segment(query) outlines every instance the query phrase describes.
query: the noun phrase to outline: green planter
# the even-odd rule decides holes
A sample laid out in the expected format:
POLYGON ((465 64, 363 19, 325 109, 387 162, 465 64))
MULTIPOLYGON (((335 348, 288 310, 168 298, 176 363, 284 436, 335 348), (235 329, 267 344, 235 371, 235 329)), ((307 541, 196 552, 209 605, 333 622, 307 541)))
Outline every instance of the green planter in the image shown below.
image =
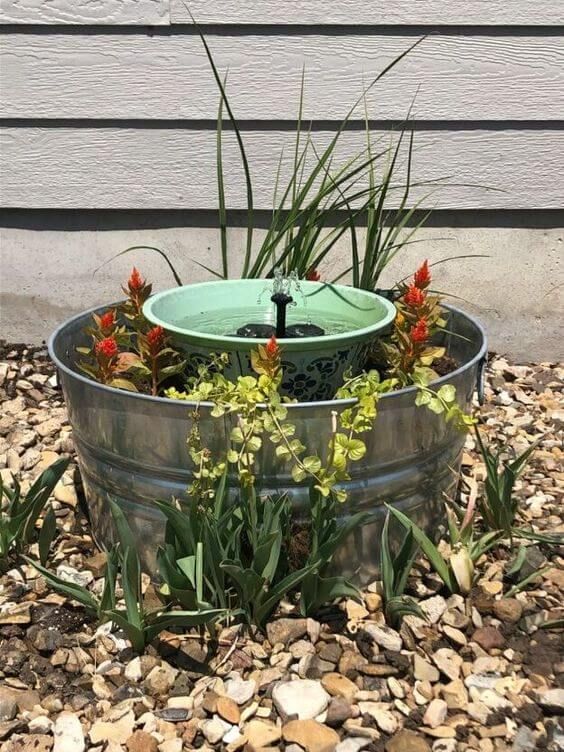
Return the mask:
MULTIPOLYGON (((396 312, 393 304, 381 296, 355 288, 318 282, 300 282, 300 291, 293 294, 296 303, 287 308, 287 324, 310 323, 321 327, 327 333, 322 336, 279 339, 284 367, 283 392, 302 401, 331 399, 342 381, 347 368, 357 372, 362 368, 369 345, 389 329, 396 312)), ((267 339, 254 339, 235 335, 237 330, 249 323, 275 325, 275 307, 270 298, 269 280, 242 279, 203 283, 175 288, 152 296, 144 305, 143 313, 153 324, 162 326, 171 336, 176 347, 187 354, 191 367, 208 360, 211 353, 227 353, 230 361, 224 373, 231 379, 251 373, 250 352, 260 343, 265 344, 267 339)))

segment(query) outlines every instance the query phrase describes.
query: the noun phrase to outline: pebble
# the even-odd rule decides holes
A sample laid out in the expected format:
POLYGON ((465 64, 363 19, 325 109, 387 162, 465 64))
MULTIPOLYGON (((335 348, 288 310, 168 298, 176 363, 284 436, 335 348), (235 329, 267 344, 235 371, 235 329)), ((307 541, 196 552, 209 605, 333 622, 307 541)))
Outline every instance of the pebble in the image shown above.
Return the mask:
POLYGON ((280 727, 269 721, 251 720, 245 725, 244 732, 250 746, 255 749, 271 747, 279 742, 281 738, 281 727, 280 727))
POLYGON ((353 682, 341 674, 333 672, 323 675, 321 682, 324 689, 331 695, 341 697, 352 703, 359 690, 358 686, 353 682))
POLYGON ((56 719, 53 730, 54 741, 53 752, 84 752, 85 748, 85 743, 83 730, 79 719, 75 714, 68 712, 62 712, 56 719))
POLYGON ((310 719, 306 720, 296 720, 288 722, 283 726, 282 735, 286 742, 299 744, 307 752, 329 752, 335 749, 340 740, 338 733, 325 725, 313 720, 310 719))
POLYGON ((200 729, 208 742, 213 745, 221 741, 227 732, 231 730, 232 726, 233 725, 226 722, 217 716, 215 716, 211 719, 208 719, 202 722, 200 729))
POLYGON ((281 618, 270 622, 267 626, 267 636, 269 641, 272 646, 276 644, 280 643, 286 646, 290 643, 295 641, 304 636, 307 632, 307 620, 300 618, 296 619, 288 618, 281 618))
POLYGON ((436 728, 442 724, 446 718, 448 713, 448 708, 447 703, 443 700, 435 698, 431 701, 427 707, 423 717, 423 724, 432 728, 436 728))
POLYGON ((329 695, 318 681, 298 679, 294 681, 276 684, 272 693, 272 699, 279 713, 286 717, 296 715, 300 721, 314 718, 320 714, 326 709, 329 702, 329 695))
POLYGON ((413 673, 415 680, 426 681, 433 683, 439 681, 439 670, 418 654, 414 654, 413 673))
POLYGON ((475 630, 472 636, 472 640, 481 646, 484 650, 489 651, 493 649, 500 649, 504 647, 505 643, 505 639, 501 632, 496 627, 490 626, 485 626, 475 630))
POLYGON ((242 680, 241 678, 228 680, 225 684, 225 691, 227 696, 239 705, 244 705, 252 699, 256 691, 256 682, 253 680, 242 680))
POLYGON ((127 752, 158 752, 158 742, 152 735, 142 730, 137 730, 127 739, 126 746, 127 752))
POLYGON ((363 624, 363 630, 368 633, 374 642, 380 647, 385 650, 397 652, 401 650, 403 642, 401 637, 397 631, 385 625, 380 625, 369 623, 363 624))
POLYGON ((431 624, 436 624, 448 608, 446 600, 441 595, 436 595, 421 601, 419 605, 431 624))
POLYGON ((425 738, 420 734, 410 730, 401 730, 385 743, 385 748, 386 752, 431 752, 431 747, 425 738))

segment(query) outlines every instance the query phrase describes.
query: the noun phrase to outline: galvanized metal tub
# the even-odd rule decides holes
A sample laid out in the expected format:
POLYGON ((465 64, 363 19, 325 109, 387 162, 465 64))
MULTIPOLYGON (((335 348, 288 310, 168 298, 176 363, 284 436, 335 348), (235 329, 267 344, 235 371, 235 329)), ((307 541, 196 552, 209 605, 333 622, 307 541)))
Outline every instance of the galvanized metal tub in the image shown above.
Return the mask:
MULTIPOLYGON (((77 371, 75 347, 88 343, 83 333, 92 313, 104 311, 104 307, 81 313, 58 328, 49 340, 49 352, 57 367, 71 423, 95 540, 101 545, 112 538, 112 524, 107 501, 111 498, 121 506, 139 542, 139 553, 147 571, 154 571, 156 551, 164 532, 163 518, 152 501, 184 496, 192 473, 186 445, 194 404, 128 392, 98 384, 77 371)), ((352 466, 352 479, 345 484, 349 499, 342 507, 343 517, 363 509, 378 513, 376 521, 354 532, 337 556, 335 567, 364 585, 378 575, 379 539, 385 512, 384 503, 392 503, 429 531, 435 531, 443 516, 443 499, 453 493, 457 486, 464 435, 425 408, 415 406, 416 389, 407 388, 382 396, 379 405, 379 413, 371 433, 363 435, 368 449, 364 458, 352 466)), ((461 364, 456 370, 435 382, 436 388, 445 382, 455 385, 459 403, 465 410, 470 406, 476 385, 479 390, 486 356, 486 336, 479 322, 456 308, 445 306, 449 324, 443 341, 449 355, 461 364)), ((344 409, 350 403, 344 400, 291 404, 289 418, 296 426, 296 434, 312 453, 324 455, 331 429, 331 411, 344 409)), ((277 458, 267 441, 257 466, 261 492, 289 492, 299 516, 308 502, 307 484, 295 485, 286 464, 277 458)), ((231 426, 229 418, 212 418, 210 405, 201 404, 200 426, 204 442, 214 452, 224 451, 231 426)))

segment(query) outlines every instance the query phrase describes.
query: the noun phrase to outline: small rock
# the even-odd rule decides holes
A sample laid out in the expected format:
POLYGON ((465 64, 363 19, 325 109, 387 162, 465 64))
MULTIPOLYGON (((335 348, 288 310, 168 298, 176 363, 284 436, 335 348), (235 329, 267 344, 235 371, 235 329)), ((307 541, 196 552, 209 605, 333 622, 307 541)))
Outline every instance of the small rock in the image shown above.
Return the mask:
POLYGON ((132 709, 125 712, 121 711, 117 711, 117 715, 113 715, 106 720, 100 720, 95 722, 90 729, 89 734, 90 740, 94 745, 104 742, 112 742, 116 744, 125 744, 130 737, 132 736, 135 722, 135 717, 132 709))
POLYGON ((448 608, 444 613, 441 619, 442 623, 454 628, 462 630, 468 626, 470 622, 469 618, 462 612, 455 608, 448 608))
POLYGON ((441 595, 437 595, 421 601, 419 605, 430 623, 433 624, 437 623, 448 607, 445 599, 441 595))
POLYGON ((207 741, 213 745, 219 742, 227 732, 231 730, 232 725, 224 721, 216 715, 211 719, 206 719, 201 725, 201 730, 207 741))
POLYGON ((38 716, 29 721, 28 726, 30 733, 45 735, 52 733, 53 727, 53 721, 44 715, 42 716, 38 716))
POLYGON ((353 713, 350 702, 341 697, 333 697, 330 702, 325 714, 325 723, 332 728, 340 727, 345 721, 352 717, 353 713))
POLYGON ((145 731, 137 730, 127 739, 126 746, 127 752, 158 752, 158 742, 153 736, 145 731))
POLYGON ((182 752, 183 744, 183 740, 180 738, 172 738, 166 740, 160 744, 158 748, 159 752, 182 752))
POLYGON ((371 623, 367 623, 363 625, 363 629, 372 639, 377 645, 385 650, 396 652, 401 650, 403 642, 401 637, 398 632, 385 625, 379 625, 371 623))
POLYGON ((137 656, 127 664, 124 671, 124 675, 126 679, 130 682, 137 683, 143 678, 143 674, 141 662, 141 657, 137 656))
POLYGON ((433 683, 439 681, 439 671, 422 657, 415 652, 414 656, 413 675, 416 680, 427 681, 433 683))
POLYGON ((333 672, 323 675, 321 682, 323 687, 330 695, 345 698, 348 702, 352 703, 358 692, 358 686, 353 682, 341 674, 333 672))
POLYGON ((267 636, 270 643, 273 647, 276 643, 281 643, 286 646, 290 643, 295 641, 304 636, 307 632, 307 620, 302 618, 295 619, 289 618, 281 618, 270 622, 267 626, 267 636))
POLYGON ((463 660, 459 654, 450 648, 441 648, 432 655, 433 661, 439 670, 452 681, 453 681, 459 678, 463 660))
POLYGON ((431 747, 423 736, 413 731, 407 730, 401 730, 385 743, 385 748, 386 752, 431 752, 431 747))
POLYGON ((283 737, 286 742, 299 744, 307 752, 333 752, 340 739, 338 734, 332 729, 314 720, 299 720, 291 721, 284 725, 282 732, 283 737))
POLYGON ((537 738, 533 731, 526 726, 522 726, 518 731, 513 742, 512 752, 533 752, 537 747, 537 738))
POLYGON ((359 752, 370 744, 371 744, 371 739, 366 737, 361 737, 349 736, 339 743, 335 748, 335 752, 359 752))
POLYGON ((279 742, 281 738, 281 728, 269 721, 250 720, 246 725, 244 731, 249 744, 252 749, 271 747, 279 742))
POLYGON ((217 712, 221 718, 234 725, 238 724, 240 719, 240 711, 236 702, 228 697, 219 697, 217 704, 217 712))
POLYGON ((61 712, 56 720, 53 728, 54 742, 53 752, 84 752, 85 746, 84 735, 81 724, 77 716, 69 712, 61 712))
POLYGON ((225 691, 227 696, 239 705, 244 705, 252 699, 256 691, 256 683, 252 680, 233 679, 226 682, 225 687, 225 691))
POLYGON ((538 693, 538 697, 537 701, 541 708, 552 714, 559 715, 564 715, 564 688, 557 688, 553 689, 549 689, 538 693))
POLYGON ((468 702, 468 692, 462 680, 457 679, 441 687, 440 691, 449 709, 454 710, 463 710, 466 706, 468 702))
POLYGON ((439 699, 433 699, 428 706, 423 717, 423 724, 431 728, 435 728, 441 725, 447 717, 448 711, 447 703, 443 700, 439 699))
POLYGON ((39 628, 32 637, 32 643, 38 651, 52 653, 63 645, 63 636, 57 629, 49 629, 39 628))
POLYGON ((56 573, 61 579, 67 582, 81 586, 85 588, 94 581, 94 576, 91 571, 85 570, 79 571, 65 564, 60 564, 57 568, 56 573))
POLYGON ((276 684, 272 692, 272 699, 279 713, 286 717, 296 715, 300 721, 314 718, 325 710, 329 702, 329 696, 320 683, 313 680, 298 680, 276 684))
POLYGON ((369 715, 375 722, 378 728, 385 733, 392 734, 397 731, 399 725, 397 720, 393 713, 388 710, 386 704, 374 702, 359 702, 358 705, 362 715, 369 715))
POLYGON ((481 646, 484 650, 489 651, 493 649, 501 649, 505 644, 505 638, 497 628, 492 626, 487 626, 476 629, 472 636, 472 640, 481 646))
POLYGON ((17 704, 15 694, 5 687, 0 687, 0 722, 12 721, 16 717, 17 711, 17 704))
POLYGON ((505 598, 494 602, 493 610, 495 615, 500 621, 510 623, 515 623, 519 621, 523 612, 523 606, 519 600, 512 598, 505 598))
POLYGON ((165 662, 159 666, 155 666, 148 674, 145 679, 144 684, 145 688, 152 694, 159 695, 164 695, 168 693, 174 684, 178 671, 165 662))

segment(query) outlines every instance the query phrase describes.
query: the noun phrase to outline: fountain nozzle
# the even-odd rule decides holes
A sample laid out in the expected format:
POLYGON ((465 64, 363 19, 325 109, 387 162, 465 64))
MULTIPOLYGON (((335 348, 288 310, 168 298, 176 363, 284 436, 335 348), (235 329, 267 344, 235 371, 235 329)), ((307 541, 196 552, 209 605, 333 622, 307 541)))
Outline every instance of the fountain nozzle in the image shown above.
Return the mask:
POLYGON ((293 297, 283 292, 275 292, 271 297, 271 301, 276 305, 276 338, 286 338, 286 309, 289 304, 293 302, 293 297))

